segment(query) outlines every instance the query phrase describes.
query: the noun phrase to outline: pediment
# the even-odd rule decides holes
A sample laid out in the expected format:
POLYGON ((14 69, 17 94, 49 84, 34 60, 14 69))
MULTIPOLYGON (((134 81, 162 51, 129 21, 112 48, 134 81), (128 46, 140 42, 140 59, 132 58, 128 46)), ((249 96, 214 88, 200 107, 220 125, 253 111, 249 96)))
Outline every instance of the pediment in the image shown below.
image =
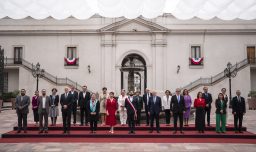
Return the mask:
POLYGON ((168 29, 160 25, 153 22, 151 22, 141 18, 138 18, 134 19, 130 19, 132 20, 126 19, 122 20, 118 22, 113 23, 104 27, 98 30, 101 32, 140 32, 159 31, 163 32, 168 31, 168 29))

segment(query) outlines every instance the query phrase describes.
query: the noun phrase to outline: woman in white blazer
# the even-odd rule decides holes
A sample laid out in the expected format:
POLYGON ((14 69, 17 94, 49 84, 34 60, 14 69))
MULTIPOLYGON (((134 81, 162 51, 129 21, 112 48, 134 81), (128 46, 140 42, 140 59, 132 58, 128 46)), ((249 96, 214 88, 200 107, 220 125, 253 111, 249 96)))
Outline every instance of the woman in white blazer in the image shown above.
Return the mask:
POLYGON ((166 122, 166 126, 169 126, 170 125, 171 113, 170 108, 171 98, 172 96, 170 91, 168 89, 167 91, 166 89, 165 94, 162 98, 162 106, 163 110, 165 113, 166 122))

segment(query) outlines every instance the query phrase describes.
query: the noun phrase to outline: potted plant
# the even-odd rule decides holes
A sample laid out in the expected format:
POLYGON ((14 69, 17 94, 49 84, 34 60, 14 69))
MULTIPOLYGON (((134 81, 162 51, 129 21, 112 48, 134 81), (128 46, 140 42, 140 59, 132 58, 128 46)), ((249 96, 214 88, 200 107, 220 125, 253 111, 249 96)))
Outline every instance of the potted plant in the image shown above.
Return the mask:
POLYGON ((249 99, 248 97, 248 103, 250 111, 251 109, 255 110, 256 108, 256 91, 250 91, 248 95, 249 99))
POLYGON ((3 93, 3 101, 7 102, 11 102, 11 108, 14 109, 15 109, 15 104, 16 96, 20 93, 18 92, 20 91, 16 90, 12 92, 3 93))

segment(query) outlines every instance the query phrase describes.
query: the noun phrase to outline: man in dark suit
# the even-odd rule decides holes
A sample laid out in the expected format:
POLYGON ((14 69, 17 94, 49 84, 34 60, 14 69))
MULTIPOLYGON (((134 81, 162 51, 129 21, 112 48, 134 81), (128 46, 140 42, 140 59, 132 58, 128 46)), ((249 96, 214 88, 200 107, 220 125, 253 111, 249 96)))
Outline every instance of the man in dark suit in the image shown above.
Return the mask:
POLYGON ((138 105, 137 110, 137 118, 136 125, 139 126, 140 126, 141 116, 141 111, 143 108, 143 99, 140 95, 140 91, 137 91, 136 94, 136 96, 134 97, 138 105))
POLYGON ((236 93, 237 96, 235 97, 233 97, 232 102, 232 112, 234 116, 234 120, 235 132, 238 133, 238 132, 243 133, 242 130, 242 126, 243 116, 246 112, 246 110, 245 99, 239 95, 241 95, 241 94, 240 90, 237 90, 236 93), (239 128, 238 125, 238 120, 239 122, 239 128))
POLYGON ((171 112, 173 116, 174 120, 174 130, 173 134, 176 134, 177 132, 177 121, 179 117, 180 127, 180 133, 184 134, 183 129, 183 114, 184 114, 186 110, 185 105, 184 98, 181 94, 180 95, 181 91, 178 87, 176 90, 176 93, 173 97, 172 95, 170 106, 171 112))
POLYGON ((210 122, 211 108, 212 100, 212 96, 209 92, 208 94, 208 87, 204 87, 203 89, 204 91, 203 95, 203 99, 205 99, 206 105, 205 109, 205 113, 207 116, 207 126, 210 126, 210 122))
POLYGON ((48 119, 49 109, 51 101, 51 98, 50 97, 46 95, 46 91, 44 88, 42 91, 42 96, 39 96, 38 101, 38 106, 39 122, 39 133, 43 133, 44 130, 46 134, 47 132, 48 134, 48 119), (44 126, 43 123, 43 118, 44 120, 44 126))
POLYGON ((149 126, 149 117, 148 112, 149 112, 148 108, 149 98, 153 95, 149 92, 151 91, 147 88, 145 90, 145 94, 143 96, 143 101, 145 106, 146 120, 146 126, 149 126))
POLYGON ((149 99, 148 106, 148 113, 150 117, 150 131, 148 132, 152 133, 153 131, 154 118, 156 121, 156 127, 157 133, 160 133, 160 129, 159 118, 160 113, 162 109, 161 97, 160 99, 160 97, 156 95, 156 91, 154 91, 153 90, 152 95, 149 99))
POLYGON ((18 115, 18 128, 17 133, 20 133, 22 128, 22 123, 23 125, 24 134, 25 133, 27 133, 27 114, 29 113, 29 109, 28 108, 30 104, 30 97, 26 95, 24 94, 26 94, 26 90, 25 89, 21 89, 21 93, 20 93, 21 95, 16 97, 16 102, 15 102, 17 117, 18 115))
POLYGON ((90 98, 90 92, 87 91, 87 86, 84 85, 83 87, 83 91, 79 93, 79 99, 78 104, 80 108, 80 118, 81 116, 80 120, 81 122, 80 126, 83 126, 84 124, 84 119, 85 121, 85 125, 88 126, 89 118, 89 111, 87 111, 87 104, 90 100, 91 96, 90 98))
POLYGON ((63 128, 64 132, 62 133, 66 134, 65 133, 69 134, 70 132, 71 119, 71 115, 73 100, 73 95, 69 93, 69 90, 66 86, 65 91, 66 92, 61 95, 60 103, 62 107, 61 110, 62 110, 63 124, 63 128))
POLYGON ((125 100, 125 107, 127 110, 127 119, 129 127, 129 134, 135 134, 135 121, 137 117, 137 110, 138 104, 134 96, 133 97, 133 93, 134 92, 130 91, 129 95, 125 100))
POLYGON ((74 95, 73 96, 72 112, 73 116, 73 123, 74 127, 76 124, 76 120, 77 106, 78 97, 78 93, 79 92, 75 91, 75 87, 73 86, 71 86, 70 94, 74 95))

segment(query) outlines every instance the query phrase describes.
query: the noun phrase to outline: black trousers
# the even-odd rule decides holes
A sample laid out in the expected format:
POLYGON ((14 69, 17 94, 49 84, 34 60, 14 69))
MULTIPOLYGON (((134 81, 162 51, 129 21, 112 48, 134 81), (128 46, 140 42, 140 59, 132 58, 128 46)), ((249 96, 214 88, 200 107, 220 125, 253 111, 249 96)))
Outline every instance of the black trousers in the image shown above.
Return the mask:
POLYGON ((150 129, 153 130, 154 118, 156 121, 156 130, 159 131, 160 131, 159 118, 159 113, 158 113, 152 112, 154 113, 150 113, 150 129))
POLYGON ((177 122, 179 118, 180 126, 180 131, 183 131, 183 113, 182 112, 180 113, 175 113, 173 114, 174 122, 174 130, 177 131, 177 122))
POLYGON ((170 114, 170 109, 166 109, 165 111, 164 109, 165 113, 166 124, 170 124, 171 115, 170 114))
POLYGON ((47 109, 42 109, 41 113, 39 113, 39 129, 40 131, 44 130, 47 131, 48 129, 48 114, 46 110, 47 109), (43 125, 43 121, 44 119, 44 123, 43 125))
POLYGON ((146 124, 149 125, 149 121, 150 117, 148 113, 149 112, 147 108, 145 108, 146 118, 146 124))
POLYGON ((71 110, 67 109, 63 110, 65 109, 62 109, 63 124, 63 128, 64 132, 69 131, 70 131, 71 119, 71 110))
POLYGON ((207 125, 210 125, 210 120, 211 108, 205 108, 205 115, 207 115, 207 125))
POLYGON ((85 120, 85 124, 88 124, 89 120, 89 114, 86 108, 85 107, 81 107, 83 108, 80 108, 80 118, 81 124, 84 124, 84 120, 85 120))
POLYGON ((24 112, 17 111, 18 121, 18 131, 22 130, 22 127, 25 132, 27 129, 27 113, 22 113, 24 112))
POLYGON ((127 112, 127 120, 129 128, 129 131, 135 131, 135 122, 134 115, 135 117, 134 113, 128 114, 127 112))
POLYGON ((243 117, 243 113, 236 113, 234 116, 234 123, 235 131, 242 131, 242 125, 243 117))
POLYGON ((76 120, 77 108, 77 104, 73 104, 72 107, 73 120, 73 124, 76 124, 76 120))
POLYGON ((92 131, 96 131, 97 129, 97 116, 95 115, 90 115, 90 130, 92 131))
POLYGON ((139 125, 140 125, 141 117, 141 109, 138 109, 137 112, 137 119, 136 124, 139 125))
POLYGON ((204 131, 205 129, 205 112, 204 108, 200 107, 198 107, 197 109, 196 107, 196 112, 195 125, 197 130, 200 131, 204 131))
POLYGON ((34 122, 38 122, 39 120, 39 118, 38 109, 33 109, 34 122))

